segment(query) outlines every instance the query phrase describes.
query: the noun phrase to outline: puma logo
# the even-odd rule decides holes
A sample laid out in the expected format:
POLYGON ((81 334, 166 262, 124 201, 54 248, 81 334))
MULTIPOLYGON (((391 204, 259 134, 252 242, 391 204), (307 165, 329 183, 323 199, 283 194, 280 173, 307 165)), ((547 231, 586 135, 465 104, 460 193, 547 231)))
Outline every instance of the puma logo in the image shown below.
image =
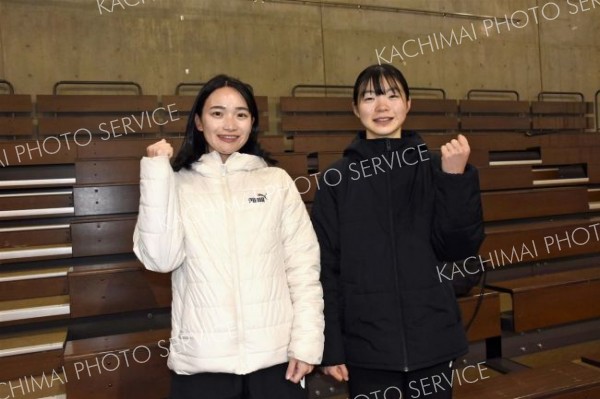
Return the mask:
POLYGON ((265 203, 267 199, 267 196, 268 195, 259 193, 256 197, 252 197, 248 198, 249 203, 257 203, 262 202, 260 203, 265 203))

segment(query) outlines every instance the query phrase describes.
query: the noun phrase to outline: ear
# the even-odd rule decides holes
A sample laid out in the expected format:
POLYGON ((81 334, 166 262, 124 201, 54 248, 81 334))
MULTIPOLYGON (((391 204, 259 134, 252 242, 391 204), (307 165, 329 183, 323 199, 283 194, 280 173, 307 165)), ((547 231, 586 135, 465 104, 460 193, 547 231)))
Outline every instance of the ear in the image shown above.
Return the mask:
POLYGON ((411 106, 411 99, 408 99, 407 102, 407 107, 406 105, 407 110, 407 114, 410 110, 411 106))
POLYGON ((200 117, 196 114, 194 118, 195 125, 198 131, 203 131, 203 127, 202 122, 200 117))
POLYGON ((356 117, 360 118, 360 117, 357 105, 353 102, 352 105, 353 113, 354 113, 356 117))

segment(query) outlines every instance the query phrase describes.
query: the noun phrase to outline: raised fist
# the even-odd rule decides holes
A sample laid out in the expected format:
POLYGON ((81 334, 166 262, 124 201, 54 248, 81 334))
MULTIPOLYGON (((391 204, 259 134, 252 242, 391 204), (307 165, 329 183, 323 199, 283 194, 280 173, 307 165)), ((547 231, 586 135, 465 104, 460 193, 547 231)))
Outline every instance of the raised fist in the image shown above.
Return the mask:
POLYGON ((146 148, 147 155, 148 157, 165 156, 171 158, 173 154, 173 149, 170 143, 163 139, 151 145, 146 148))
POLYGON ((452 140, 441 147, 442 161, 442 170, 446 173, 457 174, 461 174, 464 172, 470 153, 470 148, 466 137, 461 134, 459 134, 457 138, 452 140))

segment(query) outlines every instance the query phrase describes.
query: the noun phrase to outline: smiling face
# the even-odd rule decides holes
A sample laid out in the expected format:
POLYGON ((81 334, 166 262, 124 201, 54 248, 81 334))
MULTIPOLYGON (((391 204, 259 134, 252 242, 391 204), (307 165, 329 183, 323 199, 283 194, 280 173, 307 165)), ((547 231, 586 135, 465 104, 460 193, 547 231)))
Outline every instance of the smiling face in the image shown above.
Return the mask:
POLYGON ((382 79, 379 88, 374 87, 373 81, 369 81, 366 85, 363 92, 360 93, 357 99, 357 104, 353 105, 354 113, 361 121, 366 130, 366 139, 385 138, 400 138, 403 124, 410 109, 410 101, 402 89, 402 85, 398 82, 392 81, 391 84, 386 79, 382 79))
POLYGON ((216 150, 221 156, 223 163, 233 153, 240 150, 247 143, 252 127, 253 119, 249 110, 247 103, 239 92, 233 88, 229 87, 223 87, 216 90, 207 98, 203 108, 201 116, 195 115, 195 119, 196 128, 203 133, 208 146, 209 151, 216 150))

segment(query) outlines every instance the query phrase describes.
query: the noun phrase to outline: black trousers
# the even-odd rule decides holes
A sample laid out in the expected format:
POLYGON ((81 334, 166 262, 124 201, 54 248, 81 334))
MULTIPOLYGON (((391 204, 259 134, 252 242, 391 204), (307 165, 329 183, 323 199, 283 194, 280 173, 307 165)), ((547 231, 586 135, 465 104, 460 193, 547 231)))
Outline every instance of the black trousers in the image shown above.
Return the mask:
POLYGON ((367 369, 348 365, 349 380, 348 384, 349 390, 349 399, 452 399, 452 384, 453 372, 452 363, 446 362, 428 368, 407 372, 367 369))
POLYGON ((284 363, 244 375, 240 375, 224 373, 200 373, 192 375, 184 375, 172 374, 170 399, 308 399, 308 390, 284 378, 289 363, 284 363))

